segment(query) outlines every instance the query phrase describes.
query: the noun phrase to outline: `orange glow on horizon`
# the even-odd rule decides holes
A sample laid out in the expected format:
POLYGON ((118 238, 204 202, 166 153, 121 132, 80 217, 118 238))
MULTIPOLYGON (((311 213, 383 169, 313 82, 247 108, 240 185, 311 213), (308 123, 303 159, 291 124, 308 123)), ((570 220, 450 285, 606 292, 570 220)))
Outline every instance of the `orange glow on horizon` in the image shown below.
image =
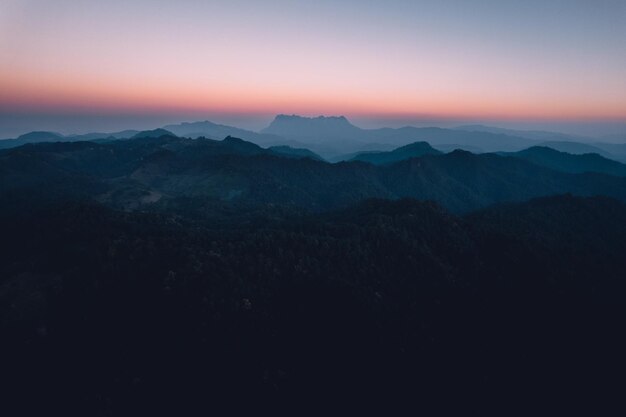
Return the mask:
POLYGON ((267 114, 282 113, 338 115, 343 114, 399 117, 419 114, 442 118, 485 118, 496 119, 621 120, 626 119, 626 106, 618 101, 612 103, 574 100, 564 101, 557 99, 539 99, 532 97, 499 97, 487 94, 479 95, 460 91, 456 94, 447 91, 420 96, 381 93, 347 88, 341 91, 331 91, 308 89, 304 85, 296 93, 288 88, 270 87, 259 85, 233 85, 209 86, 195 85, 191 82, 175 82, 156 85, 124 79, 113 80, 81 79, 61 79, 47 80, 43 78, 34 81, 24 76, 0 74, 0 107, 9 110, 37 110, 41 111, 62 110, 81 113, 116 112, 171 112, 175 113, 194 112, 216 112, 250 114, 267 114))

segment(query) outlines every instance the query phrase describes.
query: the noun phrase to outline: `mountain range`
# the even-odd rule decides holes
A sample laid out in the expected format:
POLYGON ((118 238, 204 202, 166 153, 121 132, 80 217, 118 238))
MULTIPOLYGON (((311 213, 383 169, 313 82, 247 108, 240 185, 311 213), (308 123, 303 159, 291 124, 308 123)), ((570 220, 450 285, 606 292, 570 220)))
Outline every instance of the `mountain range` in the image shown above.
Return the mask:
MULTIPOLYGON (((595 153, 578 155, 541 146, 479 154, 455 148, 446 154, 422 140, 393 146, 392 135, 404 135, 405 129, 392 130, 357 149, 386 145, 378 151, 339 156, 334 164, 299 144, 300 135, 275 145, 273 133, 260 133, 269 145, 230 136, 216 140, 201 132, 192 140, 174 126, 83 140, 38 132, 20 139, 25 143, 0 152, 0 356, 6 359, 0 375, 4 407, 18 410, 24 415, 42 415, 53 409, 76 411, 62 415, 205 415, 222 408, 230 413, 245 402, 258 415, 260 404, 280 404, 294 411, 318 401, 322 390, 351 409, 367 409, 363 397, 414 409, 416 402, 455 414, 487 411, 497 398, 508 405, 544 409, 546 401, 529 402, 529 391, 545 392, 557 411, 574 407, 572 397, 590 399, 594 412, 613 405, 601 400, 623 375, 625 308, 626 166, 595 153)), ((292 136, 302 121, 313 131, 321 125, 328 136, 353 132, 346 119, 308 120, 290 117, 272 127, 292 136)), ((443 141, 464 131, 410 128, 409 132, 429 132, 443 141)), ((477 133, 485 141, 512 137, 501 133, 477 133)), ((228 128, 200 124, 227 134, 228 128)))
POLYGON ((623 165, 597 156, 574 156, 539 147, 511 155, 475 154, 460 150, 443 155, 425 143, 417 143, 388 153, 363 155, 359 158, 375 158, 369 162, 358 160, 331 164, 303 150, 287 148, 263 148, 251 142, 231 137, 221 140, 180 138, 158 131, 138 133, 134 139, 103 142, 72 142, 31 144, 0 152, 0 174, 4 180, 0 189, 1 199, 17 204, 21 199, 42 198, 51 200, 68 197, 94 200, 114 207, 133 209, 149 207, 153 204, 174 204, 181 199, 190 198, 256 206, 269 204, 321 211, 349 206, 367 198, 412 198, 437 201, 453 212, 467 212, 501 202, 520 201, 547 195, 569 193, 583 196, 604 195, 626 201, 626 182, 623 165))
POLYGON ((572 154, 565 152, 560 152, 546 146, 537 146, 513 153, 501 153, 501 155, 506 155, 515 157, 559 171, 574 173, 595 172, 619 176, 626 176, 626 165, 621 163, 604 157, 596 153, 572 154))
MULTIPOLYGON (((210 139, 220 140, 228 136, 237 137, 265 147, 272 146, 288 146, 292 148, 305 148, 324 158, 332 161, 347 160, 362 152, 383 152, 420 141, 427 142, 436 149, 446 153, 459 148, 475 153, 492 152, 513 152, 534 146, 547 146, 557 150, 574 154, 596 153, 610 159, 626 162, 626 144, 604 143, 589 138, 553 132, 512 130, 478 125, 470 125, 449 129, 430 127, 418 128, 409 126, 401 128, 360 129, 343 116, 307 118, 295 115, 279 115, 260 133, 235 127, 213 123, 209 121, 189 122, 167 125, 161 128, 172 134, 182 137, 196 138, 203 137, 210 139)), ((0 140, 0 149, 9 148, 28 143, 59 141, 103 141, 130 138, 139 133, 136 129, 110 133, 93 133, 66 136, 52 132, 32 132, 13 139, 0 140)))

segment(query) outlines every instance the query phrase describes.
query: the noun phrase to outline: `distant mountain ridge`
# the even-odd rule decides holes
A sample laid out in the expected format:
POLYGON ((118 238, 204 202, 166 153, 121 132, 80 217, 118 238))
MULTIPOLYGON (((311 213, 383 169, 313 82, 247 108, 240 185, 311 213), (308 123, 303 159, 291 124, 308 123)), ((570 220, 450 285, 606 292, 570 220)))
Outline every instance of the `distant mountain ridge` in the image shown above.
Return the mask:
MULTIPOLYGON (((499 133, 523 137, 537 141, 536 146, 546 146, 556 150, 573 154, 578 154, 595 153, 610 159, 626 163, 626 144, 622 143, 613 143, 603 142, 591 137, 546 131, 530 131, 509 129, 480 125, 465 125, 454 128, 459 130, 468 131, 499 133)), ((619 135, 606 137, 603 139, 623 141, 624 137, 619 135)))
MULTIPOLYGON (((417 142, 428 142, 433 148, 446 152, 456 149, 461 149, 476 153, 489 152, 515 152, 534 146, 548 146, 557 150, 575 154, 596 153, 608 158, 626 162, 626 144, 602 143, 583 143, 574 141, 589 139, 554 132, 532 131, 521 131, 478 125, 461 126, 453 129, 430 127, 415 127, 364 129, 354 125, 345 116, 330 116, 308 117, 281 114, 275 117, 268 127, 259 132, 214 123, 207 120, 198 122, 188 122, 167 125, 162 128, 178 136, 194 138, 203 137, 220 140, 228 136, 237 137, 264 146, 288 146, 292 148, 307 149, 328 160, 344 160, 349 154, 353 156, 366 151, 384 151, 417 142)), ((52 132, 32 132, 15 139, 0 140, 0 149, 10 148, 28 143, 47 141, 68 141, 99 140, 103 141, 130 138, 140 132, 136 130, 127 130, 122 132, 106 133, 92 133, 65 136, 52 132)))
POLYGON ((31 143, 48 142, 63 141, 64 137, 58 133, 43 131, 34 131, 21 135, 15 139, 8 139, 0 141, 0 149, 10 148, 24 144, 31 143))
POLYGON ((68 135, 66 136, 55 132, 39 131, 32 132, 22 135, 15 139, 10 139, 0 140, 0 149, 7 149, 31 143, 54 142, 74 142, 85 141, 108 140, 125 139, 130 138, 139 133, 139 131, 133 130, 125 130, 125 131, 109 133, 91 133, 76 135, 68 135))
POLYGON ((236 137, 262 145, 274 145, 284 140, 282 138, 272 135, 259 133, 231 126, 218 124, 206 120, 198 122, 185 122, 178 124, 169 124, 162 128, 168 130, 181 137, 188 137, 194 139, 200 137, 207 137, 205 138, 220 140, 228 136, 236 137))
POLYGON ((282 114, 276 116, 267 128, 263 129, 262 132, 287 137, 293 136, 314 138, 318 134, 326 137, 339 138, 343 137, 349 138, 360 133, 361 129, 352 124, 343 116, 320 116, 312 118, 304 117, 296 115, 286 115, 282 114))
POLYGON ((408 127, 398 128, 362 129, 350 123, 344 116, 332 117, 321 116, 312 118, 293 115, 278 115, 262 133, 269 133, 306 144, 314 142, 322 143, 334 148, 335 154, 358 152, 360 147, 373 143, 388 145, 400 146, 424 140, 434 147, 454 144, 454 148, 467 148, 473 150, 477 147, 487 151, 505 150, 512 151, 524 149, 535 144, 534 140, 513 136, 486 132, 464 131, 432 127, 426 128, 408 127))
POLYGON ((515 136, 526 138, 538 141, 559 141, 576 142, 585 141, 589 142, 593 141, 593 138, 556 132, 536 130, 523 130, 503 128, 496 127, 477 124, 457 126, 455 130, 479 132, 485 132, 515 136))
POLYGON ((54 132, 40 131, 35 131, 20 136, 16 139, 29 143, 34 143, 51 141, 60 140, 63 138, 63 135, 54 132))

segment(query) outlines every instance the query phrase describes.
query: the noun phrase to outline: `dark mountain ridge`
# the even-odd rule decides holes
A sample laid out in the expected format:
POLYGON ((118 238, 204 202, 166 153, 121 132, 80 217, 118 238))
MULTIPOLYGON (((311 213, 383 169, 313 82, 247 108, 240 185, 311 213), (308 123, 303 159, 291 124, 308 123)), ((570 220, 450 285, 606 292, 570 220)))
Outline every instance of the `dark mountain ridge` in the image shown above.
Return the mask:
POLYGON ((121 139, 128 139, 141 132, 134 130, 126 130, 124 131, 109 133, 91 133, 75 135, 64 135, 52 132, 32 132, 22 135, 15 139, 10 139, 0 140, 0 149, 8 149, 31 143, 54 142, 69 142, 92 141, 112 140, 121 139))
MULTIPOLYGON (((597 154, 572 154, 561 152, 545 146, 536 146, 517 152, 500 152, 499 155, 519 158, 557 171, 572 173, 594 172, 617 176, 626 176, 626 165, 597 154)), ((426 142, 416 142, 416 143, 397 148, 388 152, 363 152, 340 158, 343 160, 367 162, 378 165, 388 164, 426 155, 436 155, 442 153, 433 148, 426 142)))
POLYGON ((400 147, 388 152, 368 152, 360 153, 349 160, 352 161, 360 161, 372 163, 378 165, 388 164, 411 158, 424 156, 425 155, 439 155, 441 152, 433 148, 426 142, 417 142, 400 147))
POLYGON ((143 131, 137 133, 131 137, 131 139, 150 138, 157 138, 165 136, 168 137, 176 137, 176 135, 169 131, 165 129, 159 128, 156 129, 143 131))
POLYGON ((324 159, 320 156, 306 148, 296 148, 285 145, 280 146, 272 146, 267 149, 282 156, 285 156, 297 158, 308 158, 316 160, 323 161, 324 159))
POLYGON ((562 152, 571 153, 569 154, 579 155, 591 153, 595 153, 610 159, 616 159, 608 153, 593 144, 583 143, 568 141, 546 141, 536 144, 539 146, 548 147, 556 150, 562 152))
POLYGON ((521 201, 540 196, 565 193, 587 196, 600 194, 626 200, 626 179, 598 173, 573 174, 555 171, 515 157, 506 157, 493 154, 475 155, 461 150, 443 155, 427 155, 381 166, 376 166, 358 161, 332 164, 307 158, 295 159, 240 139, 229 137, 222 141, 203 139, 195 140, 166 136, 99 143, 87 142, 34 144, 0 152, 0 174, 5 179, 0 188, 0 197, 14 198, 15 194, 39 196, 80 195, 117 207, 134 208, 164 200, 191 197, 241 204, 263 205, 272 204, 318 211, 348 206, 368 198, 400 198, 407 197, 437 201, 454 212, 468 212, 499 202, 521 201))
POLYGON ((570 154, 565 152, 561 152, 544 146, 539 147, 534 147, 514 153, 508 153, 507 155, 523 159, 536 164, 560 171, 573 173, 594 172, 618 176, 626 177, 626 165, 594 153, 580 154, 570 154))

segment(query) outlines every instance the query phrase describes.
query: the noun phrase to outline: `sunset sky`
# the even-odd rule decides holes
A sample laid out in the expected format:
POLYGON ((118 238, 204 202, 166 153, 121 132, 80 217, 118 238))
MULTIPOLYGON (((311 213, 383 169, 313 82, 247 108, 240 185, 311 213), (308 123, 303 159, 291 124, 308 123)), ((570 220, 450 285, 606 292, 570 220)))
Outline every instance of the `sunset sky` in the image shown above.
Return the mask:
POLYGON ((64 133, 149 127, 169 122, 206 119, 260 129, 275 113, 345 115, 366 125, 436 121, 522 124, 600 127, 599 133, 618 133, 626 124, 626 0, 427 1, 405 0, 291 1, 107 0, 0 0, 0 139, 40 128, 64 133))

